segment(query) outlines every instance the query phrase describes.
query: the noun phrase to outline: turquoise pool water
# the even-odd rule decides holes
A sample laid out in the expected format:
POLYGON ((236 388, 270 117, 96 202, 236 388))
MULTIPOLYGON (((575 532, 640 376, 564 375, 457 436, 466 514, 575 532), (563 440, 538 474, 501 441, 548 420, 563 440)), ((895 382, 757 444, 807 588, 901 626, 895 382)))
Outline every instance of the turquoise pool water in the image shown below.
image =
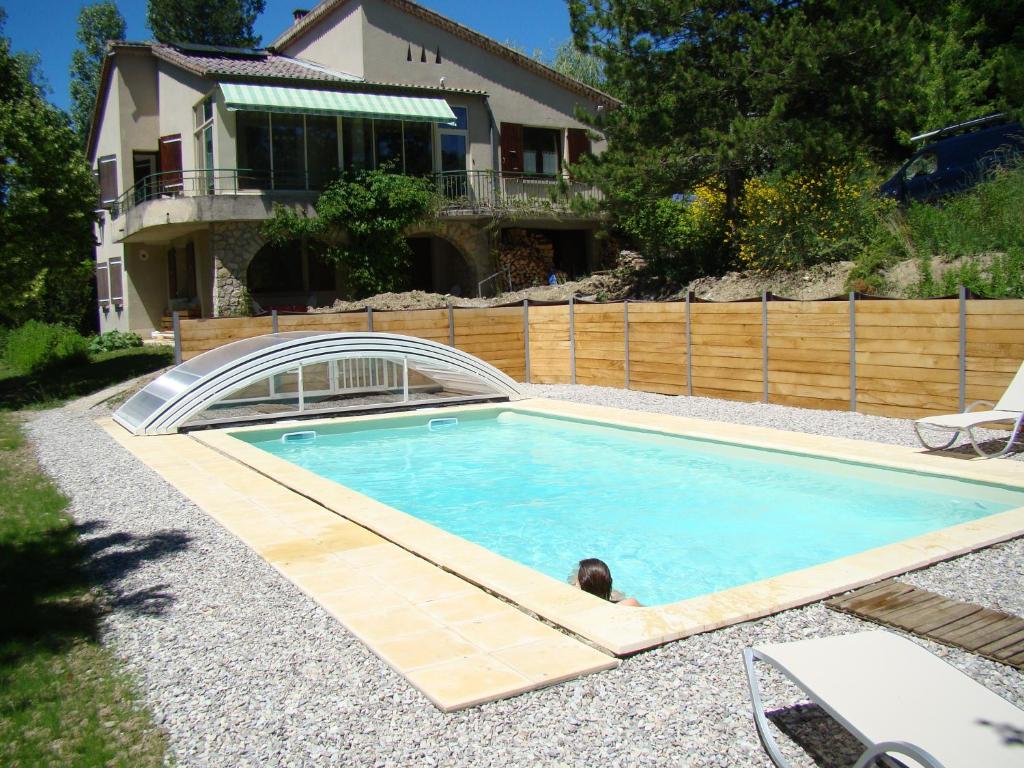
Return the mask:
POLYGON ((429 424, 426 416, 331 425, 311 442, 284 443, 281 428, 234 435, 280 457, 558 579, 565 580, 581 557, 598 557, 609 563, 616 587, 649 605, 668 603, 785 573, 1023 505, 1024 493, 1000 488, 550 417, 495 410, 461 414, 457 424, 429 424))

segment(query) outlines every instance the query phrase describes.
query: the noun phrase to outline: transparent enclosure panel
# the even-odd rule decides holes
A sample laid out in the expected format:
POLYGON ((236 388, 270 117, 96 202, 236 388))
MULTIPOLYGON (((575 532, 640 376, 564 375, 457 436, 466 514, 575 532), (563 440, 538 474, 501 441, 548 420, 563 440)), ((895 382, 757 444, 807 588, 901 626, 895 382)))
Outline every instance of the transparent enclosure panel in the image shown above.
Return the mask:
POLYGON ((237 421, 274 415, 288 415, 313 411, 366 408, 405 402, 421 402, 454 398, 467 395, 491 394, 493 390, 487 383, 454 367, 441 363, 409 363, 407 396, 403 382, 403 364, 401 360, 379 357, 343 357, 304 365, 301 370, 301 393, 298 367, 251 382, 231 391, 187 421, 191 425, 227 420, 237 421))

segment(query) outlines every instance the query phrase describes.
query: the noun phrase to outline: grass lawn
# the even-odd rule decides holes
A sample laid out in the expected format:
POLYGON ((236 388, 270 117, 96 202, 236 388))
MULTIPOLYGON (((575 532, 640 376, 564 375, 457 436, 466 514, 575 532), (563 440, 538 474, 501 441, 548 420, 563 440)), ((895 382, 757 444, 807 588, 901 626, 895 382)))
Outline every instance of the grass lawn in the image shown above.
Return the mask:
POLYGON ((92 393, 119 382, 154 371, 172 364, 174 351, 168 347, 146 346, 93 355, 88 363, 67 369, 33 375, 16 375, 0 362, 0 410, 8 410, 26 408, 54 407, 66 400, 92 393))
POLYGON ((45 378, 19 377, 0 370, 0 525, 0 766, 162 766, 167 747, 164 735, 155 726, 112 653, 98 642, 98 624, 102 611, 100 596, 82 569, 83 549, 61 493, 40 471, 20 431, 20 416, 9 409, 53 405, 61 400, 101 389, 115 382, 168 364, 167 354, 146 349, 124 351, 98 356, 92 363, 45 378))

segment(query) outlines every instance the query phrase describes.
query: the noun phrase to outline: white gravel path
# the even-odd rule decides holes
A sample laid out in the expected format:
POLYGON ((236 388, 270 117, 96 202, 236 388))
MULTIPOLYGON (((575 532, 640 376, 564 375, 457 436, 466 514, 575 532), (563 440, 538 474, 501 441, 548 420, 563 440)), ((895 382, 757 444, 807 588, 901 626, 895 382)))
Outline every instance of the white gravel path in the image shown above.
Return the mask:
MULTIPOLYGON (((452 715, 444 715, 267 564, 121 448, 90 421, 99 414, 67 408, 41 413, 26 427, 43 466, 71 498, 71 509, 92 555, 91 566, 110 595, 110 611, 104 621, 105 638, 124 660, 170 738, 178 763, 187 766, 395 766, 418 765, 519 766, 768 766, 752 725, 740 652, 754 643, 857 631, 869 625, 815 605, 684 640, 625 660, 619 669, 452 715)), ((596 387, 529 387, 537 395, 826 434, 914 444, 906 421, 694 398, 673 398, 596 387)), ((1024 615, 1024 538, 908 575, 912 583, 1024 615)), ((857 748, 814 709, 795 712, 785 720, 815 757, 787 738, 783 748, 798 765, 849 765, 857 748)), ((1017 704, 1024 707, 1024 675, 1004 666, 927 642, 928 647, 1017 704)), ((792 688, 769 679, 769 703, 795 701, 792 688)))

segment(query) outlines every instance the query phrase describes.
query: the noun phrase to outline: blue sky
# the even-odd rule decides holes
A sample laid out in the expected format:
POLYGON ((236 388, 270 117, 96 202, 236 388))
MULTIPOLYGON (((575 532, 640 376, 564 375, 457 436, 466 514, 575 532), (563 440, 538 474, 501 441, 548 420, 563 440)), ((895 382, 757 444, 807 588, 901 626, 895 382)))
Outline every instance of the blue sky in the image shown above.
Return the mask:
MULTIPOLYGON (((570 35, 567 6, 564 0, 519 0, 515 3, 502 3, 491 0, 419 0, 420 4, 502 42, 511 41, 532 53, 536 48, 549 54, 570 35)), ((75 35, 79 10, 89 3, 78 0, 0 0, 8 15, 5 33, 12 41, 14 50, 39 52, 42 62, 42 69, 50 89, 49 97, 54 104, 66 110, 69 103, 68 82, 71 53, 78 45, 75 35)), ((316 0, 267 0, 266 9, 257 22, 256 29, 266 45, 290 24, 293 9, 314 7, 316 0)), ((144 40, 152 38, 146 24, 146 0, 115 0, 127 22, 129 39, 144 40)))

